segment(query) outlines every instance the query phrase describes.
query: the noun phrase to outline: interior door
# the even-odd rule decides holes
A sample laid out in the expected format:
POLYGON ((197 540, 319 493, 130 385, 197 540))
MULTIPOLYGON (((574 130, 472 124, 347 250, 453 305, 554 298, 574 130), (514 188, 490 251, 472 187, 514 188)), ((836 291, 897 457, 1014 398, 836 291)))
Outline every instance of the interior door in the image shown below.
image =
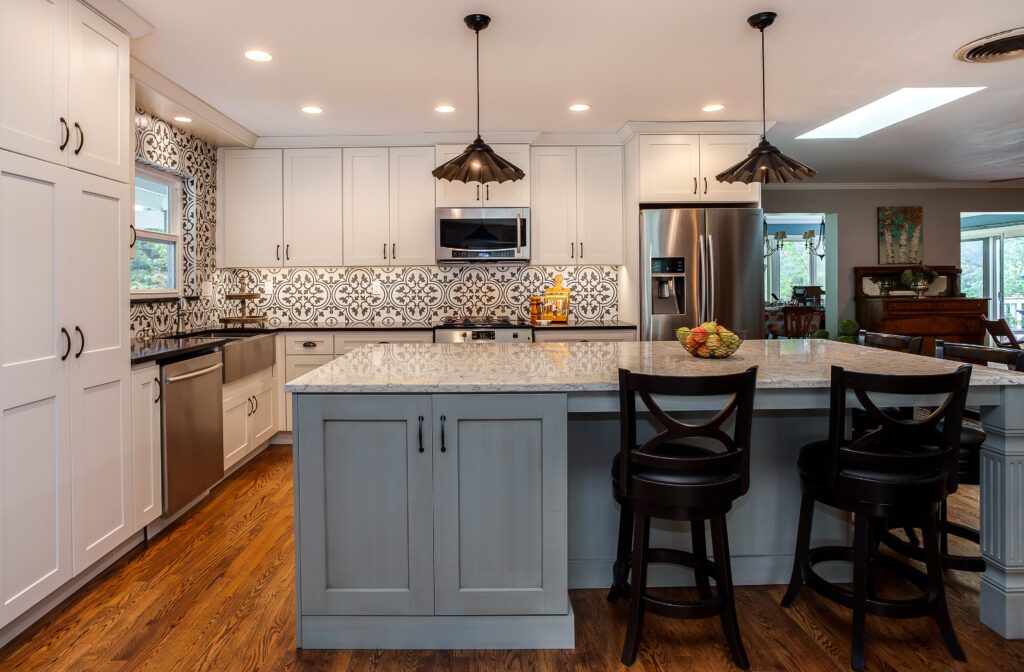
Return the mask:
POLYGON ((73 351, 68 361, 73 363, 72 388, 72 470, 76 575, 131 535, 131 513, 133 506, 130 416, 131 411, 128 266, 125 261, 131 212, 129 185, 78 172, 73 197, 74 285, 73 351))
POLYGON ((122 182, 128 182, 131 172, 132 153, 129 145, 130 121, 129 37, 80 2, 70 2, 69 61, 69 122, 72 126, 69 161, 71 167, 122 182))
POLYGON ((566 395, 434 395, 434 545, 435 613, 439 615, 567 614, 566 443, 566 395))
POLYGON ((342 150, 338 148, 286 149, 283 154, 283 207, 284 245, 283 262, 285 267, 338 266, 343 265, 342 206, 342 150))
POLYGON ((0 124, 0 148, 35 157, 49 162, 66 164, 69 151, 60 148, 68 132, 68 0, 4 0, 0 5, 0 124))
POLYGON ((708 261, 708 287, 712 318, 743 338, 750 339, 764 339, 764 266, 763 215, 761 209, 751 208, 709 209, 706 216, 706 254, 708 261))
POLYGON ((434 158, 434 149, 430 147, 395 147, 389 149, 390 171, 390 223, 391 257, 394 265, 433 265, 435 261, 435 223, 434 219, 435 185, 436 180, 431 174, 434 158))
POLYGON ((70 453, 70 362, 64 359, 69 343, 62 330, 72 328, 63 314, 68 302, 72 256, 77 252, 69 239, 71 199, 67 177, 73 172, 50 163, 0 151, 0 569, 0 628, 72 577, 70 453))
POLYGON ((344 259, 347 266, 387 266, 391 258, 390 241, 389 153, 387 148, 344 148, 343 182, 344 186, 343 201, 344 259))
POLYGON ((532 150, 530 169, 536 179, 532 196, 531 219, 531 261, 539 265, 576 265, 579 251, 577 237, 577 149, 573 147, 537 147, 532 150))

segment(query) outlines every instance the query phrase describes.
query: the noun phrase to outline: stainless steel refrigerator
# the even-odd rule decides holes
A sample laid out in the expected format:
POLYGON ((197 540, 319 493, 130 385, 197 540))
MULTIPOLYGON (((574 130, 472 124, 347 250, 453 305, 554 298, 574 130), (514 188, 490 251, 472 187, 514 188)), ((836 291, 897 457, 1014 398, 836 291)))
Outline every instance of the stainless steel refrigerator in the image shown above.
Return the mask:
POLYGON ((764 265, 763 212, 757 208, 674 209, 646 209, 641 211, 641 336, 643 340, 675 340, 675 329, 683 326, 694 327, 704 322, 716 320, 745 339, 764 339, 764 265))

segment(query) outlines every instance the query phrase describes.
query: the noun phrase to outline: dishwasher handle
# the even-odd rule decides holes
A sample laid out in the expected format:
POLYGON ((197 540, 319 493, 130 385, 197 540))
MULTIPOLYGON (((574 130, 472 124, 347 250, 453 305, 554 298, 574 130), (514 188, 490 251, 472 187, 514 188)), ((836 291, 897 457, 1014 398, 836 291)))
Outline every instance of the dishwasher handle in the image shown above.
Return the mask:
POLYGON ((186 374, 173 377, 166 378, 165 382, 168 384, 190 379, 204 375, 223 368, 223 363, 218 363, 210 367, 186 374))

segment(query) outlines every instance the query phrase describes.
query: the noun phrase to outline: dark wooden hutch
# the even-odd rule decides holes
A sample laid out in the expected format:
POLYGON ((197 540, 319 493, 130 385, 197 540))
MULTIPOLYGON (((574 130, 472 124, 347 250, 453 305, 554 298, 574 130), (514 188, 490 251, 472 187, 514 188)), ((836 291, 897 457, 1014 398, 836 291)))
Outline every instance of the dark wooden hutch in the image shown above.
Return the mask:
POLYGON ((916 266, 888 265, 886 266, 854 267, 856 318, 863 330, 924 337, 924 354, 933 354, 935 339, 964 343, 985 344, 986 332, 980 318, 987 314, 989 300, 985 298, 967 298, 960 291, 960 268, 953 266, 930 267, 939 275, 928 294, 919 299, 899 285, 898 278, 902 272, 916 266), (896 285, 887 295, 884 287, 886 279, 896 285), (881 287, 876 281, 882 279, 881 287))

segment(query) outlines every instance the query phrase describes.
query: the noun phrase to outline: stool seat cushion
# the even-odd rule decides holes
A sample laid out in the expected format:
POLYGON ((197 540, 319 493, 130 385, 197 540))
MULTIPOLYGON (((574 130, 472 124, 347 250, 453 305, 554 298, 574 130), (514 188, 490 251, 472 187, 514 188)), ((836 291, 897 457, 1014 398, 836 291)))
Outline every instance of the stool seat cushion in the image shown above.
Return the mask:
MULTIPOLYGON (((735 469, 718 470, 706 472, 689 472, 658 469, 642 465, 632 465, 633 498, 639 497, 657 505, 675 507, 690 507, 701 506, 701 499, 707 506, 718 506, 734 500, 743 494, 741 477, 735 469)), ((658 446, 656 455, 693 459, 715 457, 722 454, 711 449, 680 443, 668 443, 658 446)), ((613 487, 617 500, 620 488, 621 456, 617 453, 610 462, 613 487)))

